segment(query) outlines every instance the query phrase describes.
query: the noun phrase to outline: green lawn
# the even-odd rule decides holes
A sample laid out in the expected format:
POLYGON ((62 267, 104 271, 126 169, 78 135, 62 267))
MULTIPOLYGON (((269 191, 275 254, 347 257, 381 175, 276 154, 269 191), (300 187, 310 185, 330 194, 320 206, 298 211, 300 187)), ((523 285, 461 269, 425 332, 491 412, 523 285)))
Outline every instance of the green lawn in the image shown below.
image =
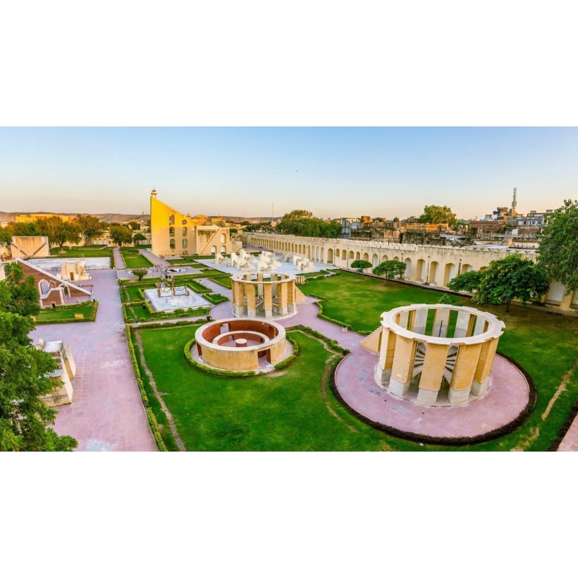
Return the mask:
POLYGON ((50 250, 51 257, 72 258, 83 257, 87 258, 100 257, 107 257, 112 258, 113 252, 111 248, 96 246, 88 246, 84 247, 63 247, 61 250, 58 246, 50 250))
POLYGON ((126 267, 130 269, 137 268, 148 268, 154 265, 146 258, 146 257, 138 252, 138 249, 130 248, 120 249, 120 252, 126 267))
POLYGON ((71 306, 43 309, 37 317, 37 324, 65 323, 70 322, 91 321, 91 315, 93 307, 97 307, 96 303, 87 302, 75 306, 71 306), (75 314, 84 314, 84 320, 75 319, 75 314))
POLYGON ((392 449, 412 449, 413 444, 392 438, 365 425, 349 414, 333 397, 327 383, 322 384, 325 363, 329 360, 336 362, 339 356, 324 349, 322 343, 301 333, 291 333, 299 343, 301 355, 289 368, 276 374, 248 378, 228 379, 205 374, 190 367, 184 360, 183 347, 194 335, 197 326, 140 331, 147 365, 151 371, 157 386, 174 419, 180 436, 188 450, 221 451, 302 451, 306 450, 329 451, 358 451, 392 449), (327 396, 327 404, 324 400, 323 387, 327 396))
MULTIPOLYGON (((525 368, 534 380, 538 392, 536 408, 527 423, 517 431, 498 440, 472 446, 473 449, 497 449, 504 450, 516 447, 533 450, 547 450, 566 418, 578 394, 578 370, 574 371, 572 377, 544 421, 541 417, 564 377, 578 357, 578 319, 538 310, 515 306, 506 314, 505 306, 495 307, 478 307, 498 316, 506 325, 505 332, 500 341, 499 351, 513 358, 525 368)), ((371 331, 379 325, 380 314, 395 307, 416 303, 437 303, 443 294, 433 290, 342 272, 335 276, 323 279, 309 281, 300 287, 304 293, 324 298, 323 313, 328 317, 349 324, 357 331, 371 331)), ((453 297, 461 303, 477 307, 469 298, 453 297)))

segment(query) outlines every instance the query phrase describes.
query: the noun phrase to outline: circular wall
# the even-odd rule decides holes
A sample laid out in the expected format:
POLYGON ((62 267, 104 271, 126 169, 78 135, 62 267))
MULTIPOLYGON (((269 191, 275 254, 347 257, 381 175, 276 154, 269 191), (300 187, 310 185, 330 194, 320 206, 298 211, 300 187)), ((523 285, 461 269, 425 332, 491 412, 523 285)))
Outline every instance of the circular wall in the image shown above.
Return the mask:
POLYGON ((273 273, 266 277, 261 273, 254 274, 250 273, 243 273, 232 276, 233 310, 234 315, 238 317, 261 318, 269 319, 286 317, 297 312, 297 302, 300 296, 300 292, 296 287, 296 276, 288 274, 277 274, 273 273))
POLYGON ((196 347, 199 362, 218 369, 230 371, 244 371, 264 369, 282 361, 288 354, 285 329, 280 325, 271 321, 231 318, 207 323, 198 329, 195 334, 196 347))
POLYGON ((490 375, 500 336, 503 334, 504 324, 493 315, 473 308, 441 304, 433 305, 420 304, 397 308, 382 314, 378 345, 379 359, 376 369, 376 379, 391 395, 414 400, 421 405, 456 405, 466 403, 485 394, 490 382, 490 375))

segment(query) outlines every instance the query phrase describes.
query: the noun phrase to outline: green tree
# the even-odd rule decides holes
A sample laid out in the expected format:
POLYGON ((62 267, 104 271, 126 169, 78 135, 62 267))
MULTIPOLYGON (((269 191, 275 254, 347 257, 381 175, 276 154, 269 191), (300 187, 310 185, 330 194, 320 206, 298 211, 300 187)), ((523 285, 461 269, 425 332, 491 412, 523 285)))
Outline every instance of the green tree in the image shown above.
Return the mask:
POLYGON ((365 260, 355 260, 350 264, 350 268, 362 270, 361 269, 371 268, 372 267, 371 263, 365 260))
POLYGON ((472 293, 478 290, 483 276, 482 271, 467 271, 453 278, 448 284, 449 288, 454 291, 466 291, 472 293))
POLYGON ((525 304, 545 294, 549 287, 549 277, 540 265, 517 254, 512 254, 502 259, 491 262, 488 268, 483 272, 480 285, 474 297, 474 301, 480 304, 507 305, 506 311, 508 311, 512 300, 517 299, 525 304))
POLYGON ((129 244, 132 242, 133 238, 132 230, 128 227, 123 225, 114 224, 110 226, 110 237, 113 241, 115 243, 120 246, 124 244, 129 244))
POLYGON ((578 287, 578 201, 565 200, 563 206, 554 211, 550 217, 547 225, 540 236, 540 244, 538 249, 539 257, 539 263, 550 277, 564 284, 567 295, 578 287))
POLYGON ((456 306, 460 306, 460 303, 459 303, 447 293, 444 293, 437 303, 439 304, 443 304, 456 306))
POLYGON ((97 217, 90 215, 77 215, 77 216, 74 222, 85 237, 86 240, 86 244, 91 244, 93 238, 99 236, 106 228, 106 224, 100 221, 97 217))
POLYGON ((322 219, 315 218, 310 211, 300 210, 295 210, 284 215, 277 225, 276 230, 281 233, 301 236, 331 238, 335 238, 341 233, 341 226, 339 222, 335 221, 327 222, 322 219))
POLYGON ((389 260, 383 262, 374 268, 373 271, 374 275, 384 276, 389 279, 393 278, 397 275, 401 278, 406 269, 406 264, 400 261, 396 260, 389 260))
POLYGON ((128 223, 128 225, 133 231, 142 229, 139 223, 135 221, 132 221, 128 223))
POLYGON ((453 226, 457 224, 457 218, 449 206, 426 205, 422 214, 418 220, 422 223, 442 224, 447 223, 453 226))
POLYGON ((6 245, 10 244, 12 235, 8 229, 6 228, 0 228, 0 244, 2 244, 6 245))
POLYGON ((77 243, 81 240, 81 234, 80 229, 75 223, 62 221, 59 217, 51 217, 39 220, 36 225, 39 232, 42 236, 47 236, 51 245, 57 245, 62 248, 62 247, 66 242, 77 243))
POLYGON ((6 266, 6 279, 0 282, 0 451, 64 451, 73 449, 77 444, 76 440, 69 436, 60 436, 48 426, 54 424, 56 412, 48 407, 39 397, 50 393, 55 388, 55 381, 47 376, 56 369, 56 364, 50 355, 34 347, 28 335, 35 325, 31 314, 39 312, 38 297, 32 276, 24 279, 22 268, 16 263, 6 266))
POLYGON ((133 241, 137 242, 146 240, 146 237, 141 233, 135 233, 133 237, 133 241))
POLYGON ((139 281, 142 281, 142 279, 148 272, 148 270, 143 268, 136 268, 138 269, 133 269, 132 272, 134 275, 138 277, 139 281))

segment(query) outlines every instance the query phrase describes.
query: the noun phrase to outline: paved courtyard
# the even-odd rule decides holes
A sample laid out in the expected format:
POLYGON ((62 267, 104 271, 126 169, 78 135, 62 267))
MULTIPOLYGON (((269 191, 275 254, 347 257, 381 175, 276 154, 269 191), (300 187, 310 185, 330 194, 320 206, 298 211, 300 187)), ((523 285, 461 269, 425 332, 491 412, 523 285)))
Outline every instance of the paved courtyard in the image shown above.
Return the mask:
POLYGON ((55 408, 58 412, 54 428, 60 435, 71 435, 78 440, 78 450, 93 451, 155 451, 156 447, 148 423, 131 364, 123 326, 122 308, 114 269, 91 272, 94 285, 94 297, 100 302, 96 322, 45 325, 37 327, 31 336, 34 340, 40 337, 46 340, 63 340, 70 345, 77 367, 72 404, 55 408))

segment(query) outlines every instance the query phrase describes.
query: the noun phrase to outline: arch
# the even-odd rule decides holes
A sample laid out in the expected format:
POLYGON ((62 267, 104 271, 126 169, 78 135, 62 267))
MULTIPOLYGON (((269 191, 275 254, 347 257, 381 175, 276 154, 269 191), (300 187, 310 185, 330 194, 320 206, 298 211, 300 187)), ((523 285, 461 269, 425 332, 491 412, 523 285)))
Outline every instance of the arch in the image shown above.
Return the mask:
POLYGON ((38 289, 41 297, 47 294, 50 290, 50 285, 45 279, 41 279, 38 284, 38 289))
POLYGON ((175 221, 175 215, 173 214, 172 213, 169 217, 169 225, 174 225, 175 221))
POLYGON ((464 273, 472 270, 472 266, 469 264, 462 264, 461 271, 461 273, 464 273))
POLYGON ((330 264, 332 264, 334 259, 334 250, 330 248, 331 249, 328 249, 327 263, 330 264))
POLYGON ((400 260, 399 257, 396 256, 392 259, 395 261, 399 261, 400 260))
POLYGON ((361 258, 360 253, 358 250, 356 253, 356 260, 359 260, 361 258))
POLYGON ((372 261, 372 266, 374 267, 378 266, 379 262, 379 258, 377 254, 373 254, 372 261))
POLYGON ((182 228, 182 236, 186 236, 187 234, 187 228, 188 227, 184 226, 182 228))
POLYGON ((220 253, 221 251, 221 255, 225 255, 227 251, 227 249, 225 245, 222 245, 221 248, 220 253))
POLYGON ((412 261, 409 257, 405 259, 406 269, 404 275, 405 279, 411 279, 412 277, 412 261))
POLYGON ((341 250, 337 249, 335 251, 335 256, 336 258, 340 258, 340 251, 341 250))
POLYGON ((349 259, 352 260, 354 259, 354 255, 353 251, 350 251, 349 254, 349 259))
POLYGON ((429 268, 428 283, 433 285, 437 285, 438 283, 439 271, 439 263, 436 261, 432 261, 429 268))
POLYGON ((456 276, 456 271, 457 269, 455 264, 453 263, 447 263, 445 266, 444 276, 443 281, 443 286, 447 286, 452 279, 456 276))
POLYGON ((217 248, 214 244, 211 248, 211 253, 212 255, 216 255, 217 251, 217 248))
POLYGON ((188 240, 185 238, 183 238, 182 241, 182 247, 183 249, 187 249, 188 244, 188 240))
POLYGON ((312 256, 311 258, 311 248, 309 245, 307 248, 307 255, 310 260, 311 260, 312 256))
POLYGON ((175 235, 175 227, 173 226, 169 228, 169 236, 174 237, 175 235))
POLYGON ((176 248, 176 243, 174 238, 172 239, 170 239, 170 249, 173 250, 176 248))
POLYGON ((325 248, 321 247, 320 255, 320 259, 323 264, 324 261, 324 249, 325 248))
POLYGON ((388 256, 387 255, 383 255, 382 258, 382 263, 389 260, 388 256))
POLYGON ((223 232, 223 234, 221 234, 220 239, 221 244, 225 244, 226 242, 226 236, 223 232))
POLYGON ((369 261, 369 255, 367 252, 363 254, 363 260, 368 261, 369 261))
POLYGON ((415 279, 417 281, 424 282, 425 280, 425 260, 420 258, 417 262, 416 272, 415 279))

